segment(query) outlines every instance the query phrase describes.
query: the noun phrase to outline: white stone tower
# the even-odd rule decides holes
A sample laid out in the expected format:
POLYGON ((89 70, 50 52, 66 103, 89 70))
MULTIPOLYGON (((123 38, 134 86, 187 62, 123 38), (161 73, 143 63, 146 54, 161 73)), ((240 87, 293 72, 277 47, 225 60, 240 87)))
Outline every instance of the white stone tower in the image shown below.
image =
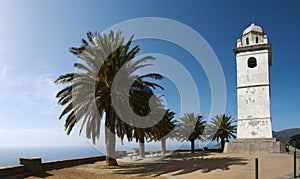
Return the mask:
POLYGON ((234 142, 225 144, 224 152, 236 152, 240 153, 245 152, 274 152, 278 153, 284 151, 284 145, 272 138, 272 130, 270 110, 270 73, 269 68, 272 64, 271 48, 271 44, 268 43, 268 38, 264 33, 261 27, 253 23, 243 31, 242 38, 237 40, 237 47, 233 49, 236 57, 237 77, 237 101, 238 115, 237 134, 237 138, 234 142))
POLYGON ((233 49, 236 56, 237 76, 238 119, 237 136, 238 139, 268 138, 272 138, 272 133, 270 109, 270 87, 269 68, 272 63, 271 50, 271 46, 268 42, 268 38, 264 33, 261 27, 254 24, 252 24, 244 30, 242 38, 237 40, 237 48, 233 49))

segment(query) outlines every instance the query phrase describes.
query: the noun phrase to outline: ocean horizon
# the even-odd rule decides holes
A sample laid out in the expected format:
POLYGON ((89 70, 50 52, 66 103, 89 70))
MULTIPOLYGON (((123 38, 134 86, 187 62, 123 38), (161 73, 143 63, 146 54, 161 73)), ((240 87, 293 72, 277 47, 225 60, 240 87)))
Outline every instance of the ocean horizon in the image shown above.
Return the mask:
MULTIPOLYGON (((91 145, 89 146, 61 146, 39 147, 0 147, 0 167, 14 166, 19 164, 19 158, 34 157, 42 158, 42 162, 52 161, 59 160, 64 160, 78 158, 82 158, 96 156, 102 156, 106 153, 103 151, 104 147, 100 150, 98 150, 91 145)), ((149 145, 148 146, 146 142, 145 151, 155 151, 160 150, 160 146, 149 145)), ((121 148, 117 146, 116 150, 125 150, 129 153, 132 152, 132 146, 124 146, 121 148)), ((179 149, 190 149, 190 142, 182 144, 179 149)), ((167 150, 174 150, 174 148, 167 146, 167 150)), ((200 147, 196 144, 195 149, 197 149, 200 147)), ((213 148, 213 145, 210 145, 209 148, 213 148)))
POLYGON ((81 158, 95 156, 99 156, 104 155, 91 146, 52 146, 50 147, 0 147, 0 167, 10 166, 14 166, 19 164, 19 158, 35 157, 42 158, 42 162, 52 161, 57 160, 63 160, 75 158, 81 158))

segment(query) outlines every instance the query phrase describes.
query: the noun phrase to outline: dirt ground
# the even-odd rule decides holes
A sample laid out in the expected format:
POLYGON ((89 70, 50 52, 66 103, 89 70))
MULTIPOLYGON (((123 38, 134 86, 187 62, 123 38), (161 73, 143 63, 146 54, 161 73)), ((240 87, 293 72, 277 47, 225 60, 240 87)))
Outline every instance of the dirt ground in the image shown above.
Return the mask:
MULTIPOLYGON (((161 179, 165 178, 200 179, 222 179, 226 178, 231 179, 251 179, 255 178, 255 158, 258 158, 259 162, 259 178, 268 179, 285 178, 284 176, 293 173, 293 156, 285 154, 242 154, 202 153, 190 154, 184 153, 186 154, 173 154, 162 159, 154 161, 139 160, 132 163, 118 161, 120 166, 116 167, 109 167, 105 166, 105 162, 97 162, 93 164, 87 164, 68 168, 46 171, 46 172, 44 177, 51 179, 59 179, 57 178, 72 179, 84 178, 93 179, 99 178, 112 179, 146 178, 156 178, 161 179)), ((37 177, 29 177, 28 179, 39 178, 37 177)))

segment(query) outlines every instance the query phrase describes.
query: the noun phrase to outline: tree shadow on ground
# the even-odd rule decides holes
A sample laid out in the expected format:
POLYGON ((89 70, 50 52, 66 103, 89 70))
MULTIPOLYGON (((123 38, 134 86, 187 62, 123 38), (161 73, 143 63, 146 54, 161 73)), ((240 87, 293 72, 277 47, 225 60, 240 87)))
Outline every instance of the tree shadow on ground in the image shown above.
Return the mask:
POLYGON ((137 163, 125 164, 120 167, 119 170, 114 171, 113 173, 120 174, 137 174, 141 176, 147 176, 151 175, 158 176, 162 174, 169 173, 176 173, 173 175, 178 175, 190 173, 200 170, 204 173, 210 172, 219 169, 224 170, 228 170, 231 165, 247 165, 247 159, 239 157, 213 157, 207 158, 204 156, 211 155, 207 153, 205 155, 201 154, 186 154, 172 155, 160 160, 147 163, 137 163))
POLYGON ((19 176, 13 176, 10 178, 14 179, 25 178, 31 177, 38 178, 46 178, 52 176, 53 176, 53 175, 49 173, 45 170, 41 171, 41 172, 36 174, 32 174, 28 173, 22 176, 21 175, 19 176))

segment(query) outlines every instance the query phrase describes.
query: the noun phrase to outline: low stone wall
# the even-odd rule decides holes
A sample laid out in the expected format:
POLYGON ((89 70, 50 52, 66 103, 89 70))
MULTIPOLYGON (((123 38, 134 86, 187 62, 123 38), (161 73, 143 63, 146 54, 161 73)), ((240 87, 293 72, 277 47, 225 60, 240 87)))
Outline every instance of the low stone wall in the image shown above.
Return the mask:
POLYGON ((64 160, 52 161, 41 163, 41 158, 20 158, 20 165, 15 166, 1 167, 0 168, 0 178, 8 178, 12 179, 19 178, 23 178, 27 176, 31 176, 32 175, 37 176, 41 175, 42 176, 44 172, 48 170, 57 169, 75 166, 85 164, 92 163, 100 161, 103 161, 107 158, 104 156, 99 156, 95 157, 81 158, 64 160))
POLYGON ((99 161, 103 161, 107 158, 104 156, 101 156, 97 157, 93 157, 83 158, 75 159, 63 160, 53 161, 42 163, 42 168, 43 170, 47 170, 63 168, 75 166, 84 164, 93 163, 99 161))
POLYGON ((16 166, 0 167, 0 178, 6 178, 8 177, 15 176, 15 178, 23 178, 21 177, 25 176, 29 175, 29 172, 26 172, 25 167, 24 165, 18 165, 16 166))
POLYGON ((275 141, 277 140, 273 138, 267 139, 236 139, 235 141, 231 142, 226 142, 225 145, 224 149, 224 153, 249 153, 284 153, 286 152, 284 143, 283 143, 279 141, 275 141))

